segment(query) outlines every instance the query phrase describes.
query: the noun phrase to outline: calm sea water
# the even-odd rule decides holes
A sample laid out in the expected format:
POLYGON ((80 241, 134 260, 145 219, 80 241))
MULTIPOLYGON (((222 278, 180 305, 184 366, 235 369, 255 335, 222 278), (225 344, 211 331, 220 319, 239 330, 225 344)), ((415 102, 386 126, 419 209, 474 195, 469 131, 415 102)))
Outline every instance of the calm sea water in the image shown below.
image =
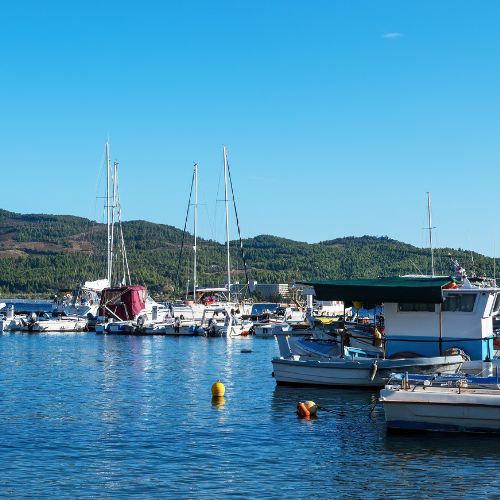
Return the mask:
POLYGON ((498 497, 500 493, 500 437, 461 435, 387 435, 381 409, 369 416, 370 405, 377 394, 371 391, 275 387, 270 360, 277 352, 274 340, 257 339, 151 338, 120 336, 101 336, 90 334, 5 334, 0 337, 0 497, 73 497, 202 498, 228 497, 255 498, 353 497, 373 498, 498 497), (294 412, 297 400, 311 399, 331 410, 310 421, 299 420, 294 412), (212 405, 210 387, 218 377, 226 384, 225 405, 212 405), (251 348, 253 353, 241 353, 242 348, 251 348))

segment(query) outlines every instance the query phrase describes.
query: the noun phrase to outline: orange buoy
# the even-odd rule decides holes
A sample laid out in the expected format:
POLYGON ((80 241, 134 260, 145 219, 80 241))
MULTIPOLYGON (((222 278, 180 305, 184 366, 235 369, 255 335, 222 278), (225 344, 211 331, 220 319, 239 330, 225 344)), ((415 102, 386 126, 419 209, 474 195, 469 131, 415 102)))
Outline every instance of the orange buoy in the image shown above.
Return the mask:
POLYGON ((305 403, 301 402, 298 402, 297 405, 297 414, 298 414, 300 418, 310 418, 310 412, 305 403))

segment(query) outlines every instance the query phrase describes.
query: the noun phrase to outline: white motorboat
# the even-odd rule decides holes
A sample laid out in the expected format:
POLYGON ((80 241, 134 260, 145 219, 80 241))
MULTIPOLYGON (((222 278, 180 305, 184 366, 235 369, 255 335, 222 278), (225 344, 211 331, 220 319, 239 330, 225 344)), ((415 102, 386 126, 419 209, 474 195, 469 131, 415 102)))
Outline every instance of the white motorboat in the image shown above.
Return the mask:
POLYGON ((0 318, 0 333, 15 331, 19 331, 26 322, 27 315, 14 315, 14 307, 12 304, 7 306, 7 303, 0 303, 0 309, 6 308, 6 314, 0 318))
POLYGON ((256 337, 265 338, 273 338, 279 335, 290 335, 292 330, 291 326, 286 323, 281 323, 269 322, 271 323, 259 324, 254 325, 253 332, 256 337))
POLYGON ((272 359, 274 378, 279 385, 314 385, 372 387, 383 387, 392 373, 410 370, 417 373, 454 372, 458 369, 465 358, 461 354, 446 356, 391 359, 385 359, 360 349, 345 347, 343 353, 331 353, 334 355, 315 355, 307 354, 301 355, 293 354, 288 341, 287 335, 277 337, 281 356, 272 359))
POLYGON ((85 330, 87 326, 87 318, 85 318, 74 316, 50 316, 46 314, 39 316, 33 313, 27 319, 23 321, 20 330, 24 332, 31 332, 35 333, 44 332, 80 332, 85 330))
POLYGON ((235 337, 246 336, 250 334, 254 324, 250 321, 242 320, 229 312, 224 308, 219 308, 217 309, 207 309, 204 313, 201 322, 190 329, 193 334, 210 336, 215 337, 235 337))
POLYGON ((407 376, 397 383, 391 383, 380 391, 380 400, 383 405, 386 422, 388 429, 475 432, 500 432, 500 388, 498 375, 492 377, 472 378, 464 376, 454 377, 440 377, 435 380, 413 380, 407 376))

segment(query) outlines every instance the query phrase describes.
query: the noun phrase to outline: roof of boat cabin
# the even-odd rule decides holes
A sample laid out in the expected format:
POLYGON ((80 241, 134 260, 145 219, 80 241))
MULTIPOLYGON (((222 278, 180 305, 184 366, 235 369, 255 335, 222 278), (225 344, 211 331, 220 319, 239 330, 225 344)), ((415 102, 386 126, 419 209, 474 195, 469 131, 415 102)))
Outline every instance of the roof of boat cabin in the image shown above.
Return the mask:
POLYGON ((354 301, 373 303, 443 303, 443 287, 455 281, 450 277, 391 277, 364 279, 332 280, 316 281, 304 281, 298 283, 314 287, 316 300, 331 300, 354 301))

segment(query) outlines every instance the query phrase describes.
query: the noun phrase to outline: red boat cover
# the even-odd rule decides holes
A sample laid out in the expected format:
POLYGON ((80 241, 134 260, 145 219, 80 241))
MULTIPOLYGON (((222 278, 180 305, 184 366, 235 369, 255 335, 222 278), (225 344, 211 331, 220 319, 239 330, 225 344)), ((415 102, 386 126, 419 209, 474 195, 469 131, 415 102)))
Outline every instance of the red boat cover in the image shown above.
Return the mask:
POLYGON ((115 319, 119 319, 124 321, 133 320, 138 315, 140 311, 144 309, 147 295, 147 289, 143 286, 137 284, 132 286, 126 286, 106 288, 102 291, 98 315, 115 319))

